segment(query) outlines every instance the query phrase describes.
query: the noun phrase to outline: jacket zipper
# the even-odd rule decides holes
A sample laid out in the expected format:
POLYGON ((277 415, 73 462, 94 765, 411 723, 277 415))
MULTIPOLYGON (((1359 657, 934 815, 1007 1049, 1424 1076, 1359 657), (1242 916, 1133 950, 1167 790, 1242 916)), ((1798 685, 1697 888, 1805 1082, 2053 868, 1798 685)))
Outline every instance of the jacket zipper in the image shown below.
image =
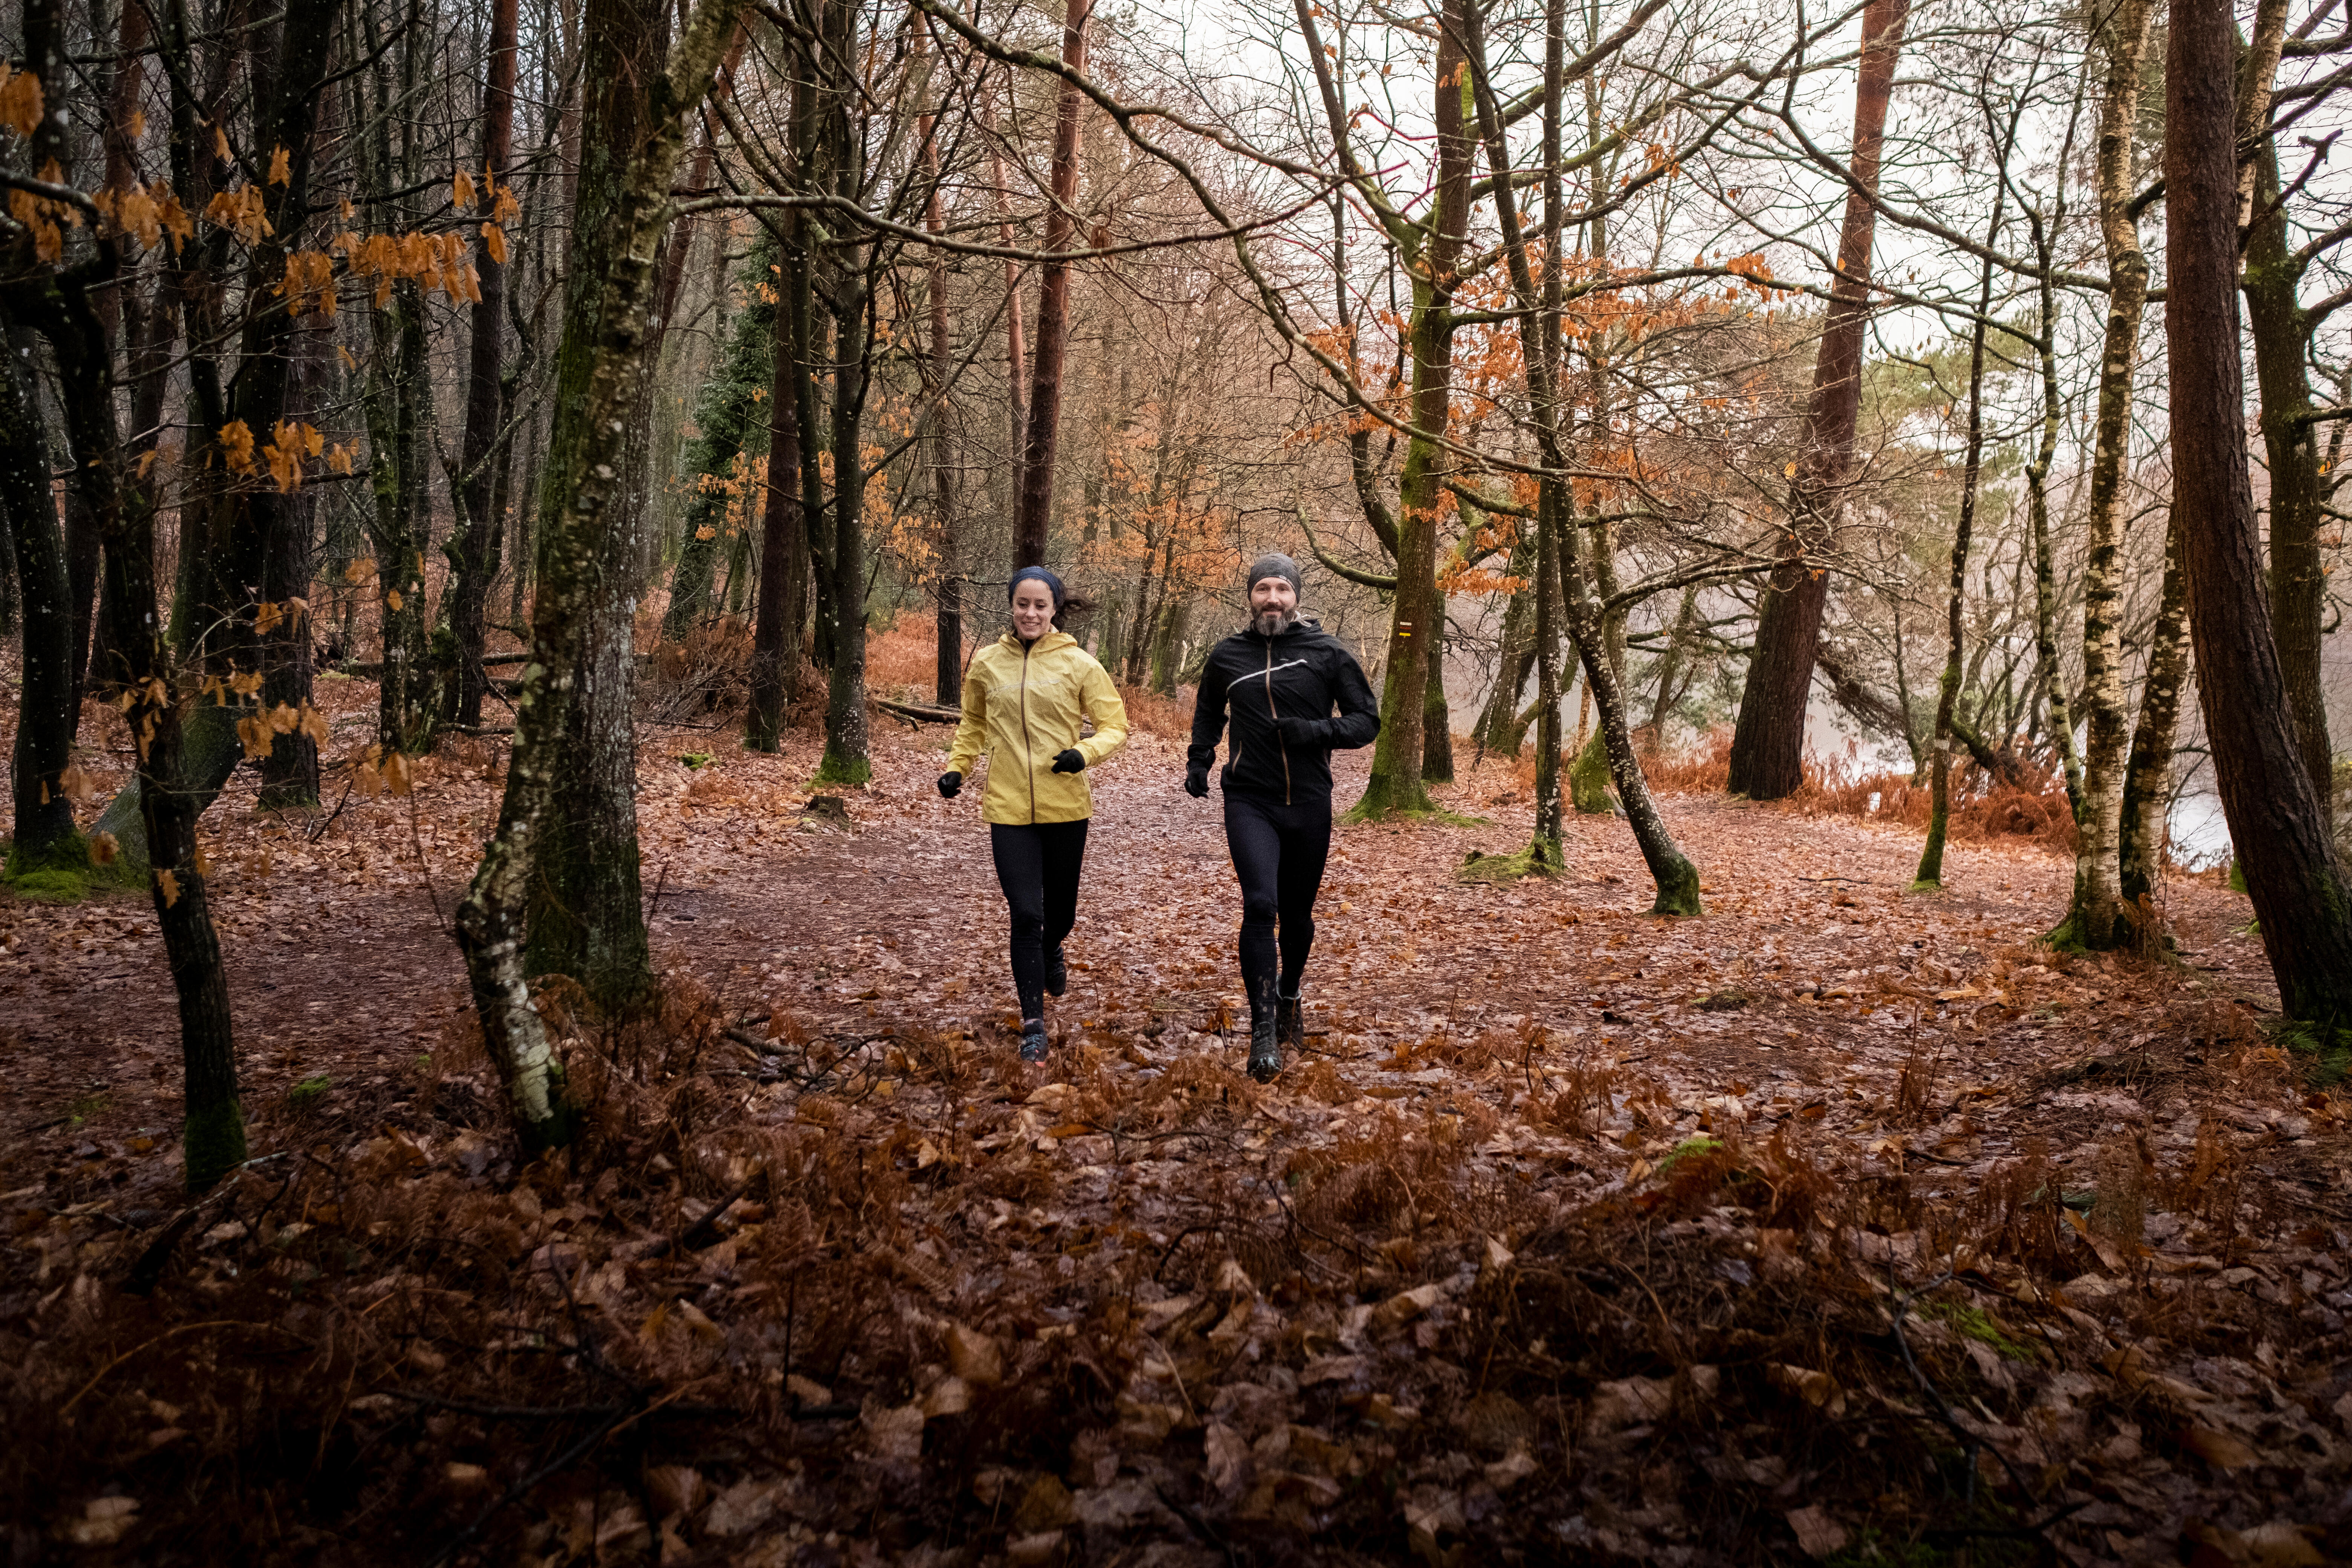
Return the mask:
POLYGON ((1287 763, 1286 745, 1282 738, 1278 724, 1278 717, 1273 695, 1271 679, 1273 671, 1272 658, 1272 638, 1267 638, 1265 645, 1265 684, 1270 720, 1273 721, 1278 752, 1281 756, 1286 785, 1286 806, 1291 804, 1291 777, 1287 763))
POLYGON ((1028 781, 1031 808, 1031 824, 1035 825, 1035 798, 1034 767, 1034 753, 1031 747, 1026 709, 1026 696, 1030 658, 1034 643, 1024 647, 1024 667, 1021 688, 1021 710, 1025 767, 1028 781))

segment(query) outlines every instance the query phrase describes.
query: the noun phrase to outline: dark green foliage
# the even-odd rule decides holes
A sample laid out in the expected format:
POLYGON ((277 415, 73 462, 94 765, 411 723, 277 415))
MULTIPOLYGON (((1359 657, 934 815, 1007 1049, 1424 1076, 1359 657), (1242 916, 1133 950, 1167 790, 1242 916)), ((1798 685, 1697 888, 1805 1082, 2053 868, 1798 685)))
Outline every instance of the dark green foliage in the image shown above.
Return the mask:
POLYGON ((730 495, 725 486, 740 454, 764 451, 772 411, 767 402, 772 378, 776 303, 775 244, 763 229, 738 281, 743 296, 725 348, 698 396, 696 413, 698 434, 684 452, 684 468, 693 491, 686 510, 683 542, 675 566, 662 634, 667 640, 680 641, 710 609, 715 565, 730 546, 721 537, 730 495))

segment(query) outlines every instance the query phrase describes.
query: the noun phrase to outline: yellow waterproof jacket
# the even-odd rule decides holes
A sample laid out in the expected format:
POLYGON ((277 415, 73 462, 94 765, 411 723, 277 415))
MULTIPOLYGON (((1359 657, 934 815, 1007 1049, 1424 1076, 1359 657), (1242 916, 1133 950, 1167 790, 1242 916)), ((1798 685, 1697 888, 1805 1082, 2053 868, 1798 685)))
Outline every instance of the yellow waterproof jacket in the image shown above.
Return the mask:
POLYGON ((1088 771, 1124 746, 1129 730, 1125 707, 1102 666, 1066 632, 1050 631, 1026 648, 1010 631, 975 653, 963 678, 961 722, 955 734, 949 768, 968 777, 984 750, 991 759, 982 807, 983 819, 992 824, 1024 825, 1085 820, 1092 816, 1088 773, 1055 773, 1050 764, 1062 751, 1075 747, 1086 757, 1088 771), (1095 733, 1080 739, 1080 718, 1092 719, 1095 733))

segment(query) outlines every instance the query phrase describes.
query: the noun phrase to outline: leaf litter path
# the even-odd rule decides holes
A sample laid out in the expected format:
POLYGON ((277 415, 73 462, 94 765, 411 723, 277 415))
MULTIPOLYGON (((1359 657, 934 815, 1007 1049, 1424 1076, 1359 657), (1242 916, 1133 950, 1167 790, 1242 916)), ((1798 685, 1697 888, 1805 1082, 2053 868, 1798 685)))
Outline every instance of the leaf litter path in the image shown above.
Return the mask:
MULTIPOLYGON (((887 1466, 928 1455, 926 1426, 962 1412, 946 1380, 1013 1346, 1016 1382, 1085 1324, 1090 1377, 1118 1393, 1116 1427, 1088 1428, 1048 1461, 1046 1477, 1000 1466, 967 1479, 1034 1552, 1378 1516, 1425 1558, 1518 1533, 1514 1550, 1687 1553, 1707 1532, 1637 1445, 1670 1408, 1677 1421, 1728 1374, 1765 1401, 1843 1415, 1831 1348, 1793 1370, 1749 1326, 1708 1339, 1687 1322, 1794 1281, 1788 1204, 1758 1202, 1752 1156, 1789 1191, 1826 1183, 1839 1241, 1805 1245, 1866 1302, 1869 1269, 1927 1289, 1963 1270, 1983 1331, 1912 1321, 1912 1339, 1946 1379, 1974 1379, 1948 1424, 2030 1475, 2070 1519, 2062 1544, 2078 1561, 2133 1561, 2199 1530, 2220 1561, 2315 1561, 2303 1529, 2344 1531, 2312 1489, 2340 1489, 2352 1404, 2340 1358, 2299 1347, 2340 1333, 2348 1296, 2341 1101, 2300 1084, 2252 1019, 2274 1005, 2242 899, 2197 884, 2175 889, 2171 910, 2190 968, 2060 960, 2032 944, 2062 906, 2070 867, 2024 850, 1958 845, 1947 856, 1953 893, 1906 899, 1911 835, 1713 799, 1675 800, 1668 819, 1705 873, 1706 918, 1647 917, 1647 880, 1628 833, 1613 819, 1571 826, 1567 876, 1505 888, 1462 884, 1454 871, 1470 850, 1517 848, 1525 797, 1496 766, 1444 794, 1496 825, 1341 827, 1309 976, 1314 1051, 1269 1090, 1234 1072, 1237 915, 1215 805, 1176 789, 1181 752, 1142 733, 1098 778, 1071 986, 1055 1058, 1031 1069, 1010 1059, 1002 911, 974 801, 940 802, 940 735, 881 736, 846 832, 802 818, 813 759, 728 756, 689 770, 674 759, 691 739, 649 739, 640 802, 657 962, 706 988, 756 1048, 709 1079, 742 1124, 867 1150, 917 1179, 885 1240, 841 1266, 886 1269, 874 1288, 942 1346, 919 1366, 842 1348, 833 1378, 865 1413, 842 1456, 887 1466), (1528 1310, 1529 1283, 1595 1271, 1566 1261, 1609 1226, 1650 1260, 1638 1276, 1672 1343, 1645 1346, 1646 1312, 1570 1363, 1531 1333, 1516 1372, 1496 1367, 1493 1292, 1528 1310), (2039 1271, 1964 1247, 1948 1256, 1925 1215, 2054 1214, 2063 1193, 2073 1225, 2035 1230, 2039 1271), (1347 1436, 1356 1423, 1412 1461, 1393 1496, 1341 1492, 1383 1461, 1347 1436), (1580 1492, 1514 1520, 1496 1500, 1535 1473, 1582 1477, 1580 1492), (2033 1375, 2011 1368, 2006 1334, 2040 1334, 2033 1375), (1196 1434, 1197 1458, 1139 1458, 1137 1449, 1196 1434), (2075 1208, 2129 1208, 2087 1229, 2075 1208)), ((349 1144, 358 1163, 512 1185, 468 1069, 461 973, 439 924, 496 805, 488 754, 457 750, 406 800, 351 803, 314 844, 313 821, 218 810, 206 826, 257 1146, 349 1144)), ((172 1002, 144 900, 121 894, 77 910, 0 903, 5 1159, 15 1223, 41 1249, 35 1293, 0 1303, 29 1324, 99 1212, 132 1233, 155 1223, 175 1171, 172 1002)), ((1706 1474, 1736 1483, 1780 1553, 1831 1552, 1859 1515, 1772 1437, 1708 1452, 1706 1474)), ((675 1528, 719 1539, 751 1533, 772 1512, 821 1529, 837 1499, 746 1465, 719 1500, 683 1504, 675 1528)), ((564 1246, 586 1249, 607 1309, 655 1286, 644 1243, 591 1239, 576 1218, 564 1246)), ((1874 1408, 1919 1421, 1919 1391, 1842 1373, 1874 1408)), ((734 1269, 706 1262, 696 1285, 715 1313, 734 1269)), ((716 1195, 740 1152, 701 1173, 695 1190, 716 1195)))

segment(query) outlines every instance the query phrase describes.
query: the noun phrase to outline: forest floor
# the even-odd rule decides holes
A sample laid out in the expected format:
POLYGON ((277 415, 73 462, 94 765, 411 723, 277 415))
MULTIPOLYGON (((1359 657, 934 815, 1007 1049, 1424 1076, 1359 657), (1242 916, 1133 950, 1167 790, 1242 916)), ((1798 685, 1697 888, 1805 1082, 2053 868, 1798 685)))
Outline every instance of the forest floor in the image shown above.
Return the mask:
MULTIPOLYGON (((1440 794, 1463 821, 1339 828, 1308 984, 1309 1053, 1267 1088, 1243 1077, 1234 889, 1214 805, 1184 796, 1172 705, 1141 703, 1151 728, 1104 769, 1052 1059, 1015 1060, 1000 900, 975 800, 936 797, 947 733, 876 720, 876 775, 837 825, 806 811, 813 737, 772 758, 740 752, 730 726, 646 731, 639 811, 661 1013, 613 1026, 551 996, 590 1127, 570 1159, 514 1168, 446 923, 497 809, 498 758, 473 742, 421 763, 407 795, 341 794, 317 813, 257 812, 246 773, 204 824, 257 1161, 194 1208, 179 1194, 175 1004, 145 894, 115 889, 59 908, 0 897, 0 1350, 13 1439, 0 1478, 17 1561, 878 1563, 1423 1561, 2309 1563, 2352 1558, 2351 1103, 2261 1033, 2277 1003, 2245 899, 2196 879, 2168 890, 2177 962, 2065 958, 2035 943, 2063 909, 2072 863, 2028 845, 1955 844, 1943 894, 1911 896, 1913 832, 1697 795, 1666 798, 1667 820, 1703 873, 1703 918, 1651 919, 1647 874, 1621 820, 1574 821, 1563 877, 1496 886, 1460 879, 1465 856, 1520 848, 1529 809, 1522 773, 1492 761, 1440 794)), ((325 680, 338 756, 366 741, 375 689, 325 680)), ((119 746, 120 721, 93 708, 85 734, 119 746)))

